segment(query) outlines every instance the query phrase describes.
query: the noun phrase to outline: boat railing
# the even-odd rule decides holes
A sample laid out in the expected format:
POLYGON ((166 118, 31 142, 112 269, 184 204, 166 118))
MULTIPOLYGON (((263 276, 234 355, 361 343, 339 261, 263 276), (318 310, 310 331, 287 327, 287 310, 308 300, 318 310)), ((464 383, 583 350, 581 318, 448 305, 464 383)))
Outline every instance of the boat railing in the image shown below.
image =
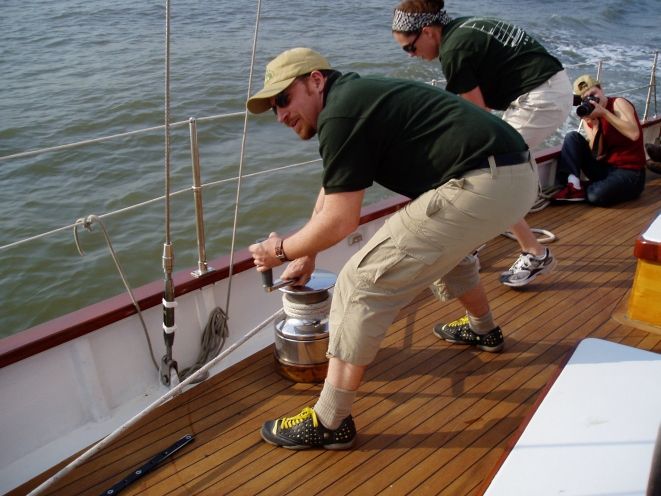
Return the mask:
MULTIPOLYGON (((192 117, 184 121, 175 122, 170 124, 170 128, 180 128, 185 126, 189 128, 190 149, 192 169, 192 186, 169 192, 172 198, 192 191, 194 196, 196 219, 196 227, 198 250, 198 269, 192 273, 197 277, 210 271, 207 262, 205 243, 205 234, 202 201, 202 190, 238 181, 239 177, 235 176, 219 180, 201 183, 201 169, 199 157, 198 130, 198 123, 208 123, 239 116, 244 116, 246 112, 236 112, 196 118, 192 117)), ((164 125, 160 125, 76 142, 67 144, 22 152, 4 156, 0 156, 0 162, 91 145, 136 135, 159 131, 164 129, 164 125)), ((65 225, 0 246, 0 251, 5 250, 64 231, 75 229, 78 222, 65 225)), ((289 169, 305 166, 321 160, 317 158, 306 161, 282 165, 259 171, 243 174, 242 178, 248 178, 275 173, 289 169)), ((161 195, 156 197, 98 215, 98 218, 103 219, 144 207, 164 200, 165 196, 161 195)))
MULTIPOLYGON (((188 126, 193 180, 191 186, 170 193, 171 198, 192 191, 194 197, 198 254, 197 269, 192 275, 199 276, 209 271, 206 254, 202 193, 204 189, 238 181, 238 176, 201 184, 200 177, 199 145, 197 139, 197 130, 198 124, 214 122, 224 119, 245 116, 245 111, 201 117, 191 117, 187 120, 170 123, 170 128, 178 128, 188 126)), ((165 126, 160 125, 76 142, 62 145, 21 152, 0 157, 0 162, 101 143, 121 138, 163 130, 165 126)), ((650 117, 650 112, 657 116, 656 73, 658 57, 658 52, 654 52, 650 78, 647 84, 628 88, 608 93, 614 95, 627 95, 643 90, 647 91, 643 116, 643 122, 650 117)), ((35 240, 74 228, 77 223, 72 223, 0 246, 1 251, 35 240)), ((102 219, 146 206, 164 200, 164 194, 144 201, 98 215, 102 219)), ((246 178, 274 173, 288 169, 307 165, 321 160, 317 159, 285 165, 243 175, 246 178)), ((593 62, 565 66, 568 70, 580 67, 595 67, 593 62)), ((596 63, 596 72, 597 80, 602 76, 603 60, 596 63)), ((435 85, 445 84, 443 79, 434 79, 429 82, 435 85)))
MULTIPOLYGON (((216 123, 221 120, 245 116, 245 111, 199 117, 191 117, 186 120, 170 123, 169 128, 179 128, 188 127, 190 152, 192 171, 192 185, 169 193, 170 198, 192 191, 194 200, 197 244, 197 269, 190 273, 195 277, 203 276, 214 269, 208 265, 206 248, 205 223, 202 196, 203 190, 253 177, 278 173, 285 170, 304 166, 321 161, 317 157, 306 161, 281 165, 262 170, 213 181, 202 183, 199 155, 198 132, 198 124, 216 123)), ((66 150, 77 147, 82 147, 142 134, 163 130, 165 126, 160 125, 76 142, 62 145, 27 151, 4 156, 0 156, 0 162, 66 150)), ((648 119, 652 107, 655 116, 657 111, 656 92, 656 73, 658 52, 654 52, 651 75, 648 84, 620 90, 611 94, 627 94, 647 89, 643 121, 648 119)), ((80 222, 76 222, 62 226, 0 246, 0 252, 14 247, 68 230, 74 230, 80 222)), ((97 215, 98 219, 103 219, 147 206, 165 200, 165 194, 156 197, 97 215)), ((602 73, 602 61, 598 61, 596 68, 598 78, 602 73)), ((572 69, 582 66, 594 67, 593 63, 588 64, 579 64, 565 67, 572 69)), ((440 84, 440 80, 432 80, 430 84, 440 84)))
MULTIPOLYGON (((609 95, 628 95, 641 90, 647 90, 647 92, 642 120, 645 121, 650 117, 649 113, 653 102, 655 117, 657 114, 656 81, 656 72, 658 60, 658 51, 653 52, 653 59, 650 74, 650 78, 648 84, 616 91, 609 91, 609 95)), ((596 75, 596 79, 600 81, 602 80, 603 61, 601 60, 597 62, 596 75)), ((579 67, 580 65, 571 66, 573 67, 579 67)))

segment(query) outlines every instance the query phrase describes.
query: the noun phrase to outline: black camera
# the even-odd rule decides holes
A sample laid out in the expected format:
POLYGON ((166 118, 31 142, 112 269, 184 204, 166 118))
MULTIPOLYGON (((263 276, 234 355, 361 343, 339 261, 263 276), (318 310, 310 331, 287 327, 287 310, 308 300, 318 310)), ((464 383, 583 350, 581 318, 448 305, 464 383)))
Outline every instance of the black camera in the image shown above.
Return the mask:
POLYGON ((599 104, 599 98, 591 95, 581 100, 580 97, 575 97, 575 100, 579 98, 580 104, 575 101, 575 105, 577 105, 576 111, 576 115, 581 118, 590 115, 594 109, 593 105, 589 102, 593 101, 599 104))

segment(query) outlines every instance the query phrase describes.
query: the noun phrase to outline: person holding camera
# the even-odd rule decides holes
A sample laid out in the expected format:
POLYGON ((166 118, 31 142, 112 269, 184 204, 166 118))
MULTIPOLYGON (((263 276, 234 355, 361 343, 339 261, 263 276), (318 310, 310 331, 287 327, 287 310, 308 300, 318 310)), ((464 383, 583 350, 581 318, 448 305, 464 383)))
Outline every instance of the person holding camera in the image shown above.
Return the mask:
MULTIPOLYGON (((444 0, 402 0, 394 10, 391 29, 393 38, 408 55, 430 61, 438 59, 447 81, 446 90, 459 95, 487 111, 494 110, 504 111, 502 119, 517 130, 532 150, 539 146, 564 123, 572 108, 572 90, 569 78, 560 61, 549 53, 539 42, 519 27, 498 19, 474 16, 452 19, 444 9, 444 0)), ((500 282, 506 286, 519 287, 529 284, 539 276, 552 271, 557 262, 550 251, 539 242, 525 220, 521 219, 509 228, 519 244, 521 253, 509 269, 500 275, 500 282)), ((468 314, 446 324, 438 324, 434 329, 435 335, 450 342, 470 344, 475 326, 480 317, 468 314)), ((442 280, 440 285, 431 289, 438 295, 448 294, 459 297, 460 302, 471 298, 471 294, 460 294, 442 280)), ((476 257, 468 255, 463 264, 477 263, 476 257)), ((482 289, 481 285, 472 290, 476 292, 482 289)))
POLYGON ((572 131, 565 136, 559 158, 556 181, 565 187, 554 195, 554 200, 559 202, 572 201, 584 201, 601 206, 609 206, 636 198, 642 193, 645 183, 645 167, 646 161, 642 129, 639 118, 632 103, 623 97, 606 97, 600 83, 589 75, 582 75, 575 80, 573 86, 575 95, 582 100, 575 112, 583 121, 587 139, 577 131, 572 131), (580 179, 582 172, 589 180, 583 185, 580 179))

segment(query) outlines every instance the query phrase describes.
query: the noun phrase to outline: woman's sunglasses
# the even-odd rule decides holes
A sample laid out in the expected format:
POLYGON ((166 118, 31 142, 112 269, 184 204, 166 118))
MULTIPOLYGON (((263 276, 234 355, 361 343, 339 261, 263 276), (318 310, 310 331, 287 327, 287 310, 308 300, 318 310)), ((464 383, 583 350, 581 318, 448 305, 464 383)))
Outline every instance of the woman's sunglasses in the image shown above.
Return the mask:
POLYGON ((416 43, 420 36, 422 32, 422 30, 417 32, 417 34, 413 40, 413 41, 407 44, 402 46, 402 49, 407 53, 415 53, 416 51, 416 43))

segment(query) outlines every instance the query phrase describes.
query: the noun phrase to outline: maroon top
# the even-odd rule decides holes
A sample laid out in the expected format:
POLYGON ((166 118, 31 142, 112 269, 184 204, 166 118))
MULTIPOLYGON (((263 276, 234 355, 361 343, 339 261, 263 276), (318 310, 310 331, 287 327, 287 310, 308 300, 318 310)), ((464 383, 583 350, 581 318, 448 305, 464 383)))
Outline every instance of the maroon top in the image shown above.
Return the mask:
MULTIPOLYGON (((638 140, 632 141, 621 133, 604 118, 600 118, 600 122, 602 133, 602 139, 606 162, 612 166, 625 169, 644 169, 646 162, 646 158, 644 149, 642 128, 637 114, 634 107, 635 120, 638 127, 639 133, 638 140)), ((613 113, 614 103, 616 98, 609 97, 605 108, 609 111, 613 113)), ((631 104, 628 100, 624 100, 631 104)))

